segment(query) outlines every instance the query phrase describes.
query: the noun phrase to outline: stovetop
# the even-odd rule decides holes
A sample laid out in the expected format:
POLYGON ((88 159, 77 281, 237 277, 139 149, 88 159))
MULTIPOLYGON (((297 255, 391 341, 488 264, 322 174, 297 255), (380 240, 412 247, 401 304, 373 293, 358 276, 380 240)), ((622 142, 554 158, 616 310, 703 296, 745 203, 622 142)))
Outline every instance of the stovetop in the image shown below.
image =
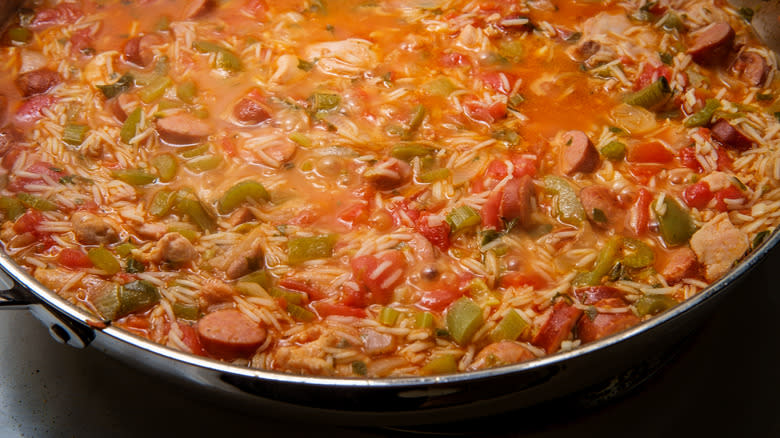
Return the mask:
POLYGON ((454 426, 394 429, 354 429, 347 424, 336 427, 311 424, 304 418, 296 422, 276 421, 272 412, 259 412, 255 416, 191 397, 176 386, 135 370, 94 350, 78 350, 55 343, 43 326, 26 311, 0 311, 0 438, 31 437, 137 437, 232 436, 382 437, 413 433, 419 436, 582 437, 736 436, 767 437, 780 435, 780 343, 777 336, 780 311, 780 291, 776 270, 780 265, 780 251, 776 250, 735 290, 722 300, 705 326, 670 363, 637 389, 622 398, 594 408, 551 408, 531 421, 510 415, 482 419, 454 426))

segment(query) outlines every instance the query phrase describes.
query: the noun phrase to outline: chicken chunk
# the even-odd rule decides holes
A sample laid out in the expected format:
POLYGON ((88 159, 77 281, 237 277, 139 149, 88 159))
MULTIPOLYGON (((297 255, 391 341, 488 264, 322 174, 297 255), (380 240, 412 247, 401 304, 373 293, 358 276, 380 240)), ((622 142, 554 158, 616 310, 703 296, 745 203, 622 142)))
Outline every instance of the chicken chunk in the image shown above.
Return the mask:
POLYGON ((705 268, 705 278, 709 281, 715 281, 728 271, 743 255, 749 248, 749 240, 747 234, 734 226, 726 213, 721 213, 708 222, 691 237, 690 244, 699 261, 705 268))
POLYGON ((257 227, 243 237, 238 243, 232 246, 223 254, 212 259, 212 265, 218 269, 223 271, 228 279, 234 279, 249 273, 260 263, 263 254, 262 249, 262 243, 264 238, 264 234, 261 227, 257 227))
POLYGON ((151 260, 158 263, 163 261, 176 264, 189 262, 197 257, 197 251, 189 240, 177 232, 169 232, 162 237, 158 242, 150 257, 151 260))
POLYGON ((80 243, 87 244, 107 244, 116 242, 119 238, 118 234, 114 225, 108 221, 88 212, 80 211, 73 214, 71 221, 76 238, 80 243))

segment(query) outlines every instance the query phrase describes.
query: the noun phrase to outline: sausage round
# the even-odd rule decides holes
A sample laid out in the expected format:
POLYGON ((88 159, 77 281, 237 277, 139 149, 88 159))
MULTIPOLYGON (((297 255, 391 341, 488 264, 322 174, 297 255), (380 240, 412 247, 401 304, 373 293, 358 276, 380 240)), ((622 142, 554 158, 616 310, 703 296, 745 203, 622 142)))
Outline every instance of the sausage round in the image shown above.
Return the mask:
POLYGON ((242 98, 235 106, 233 112, 234 116, 240 123, 248 125, 256 125, 270 118, 270 115, 266 109, 258 102, 249 98, 242 98))
POLYGON ((151 47, 164 43, 164 39, 160 35, 154 34, 148 34, 146 35, 133 37, 126 42, 124 48, 124 56, 127 61, 139 66, 145 67, 153 63, 155 54, 151 47))
POLYGON ((176 145, 184 145, 196 143, 204 139, 210 135, 212 130, 211 126, 205 121, 189 114, 185 113, 181 113, 164 117, 156 121, 156 129, 161 139, 168 143, 176 145))
POLYGON ((770 68, 763 57, 753 52, 743 52, 738 57, 734 64, 734 70, 738 72, 743 79, 753 86, 759 86, 763 84, 769 74, 770 68))
POLYGON ((724 62, 732 48, 735 37, 735 32, 727 22, 717 22, 696 31, 691 46, 688 50, 688 53, 696 63, 703 65, 715 65, 724 62))
POLYGON ((682 247, 672 251, 665 265, 661 270, 661 273, 669 284, 674 284, 685 278, 693 276, 698 272, 698 261, 694 252, 689 247, 682 247))
POLYGON ((600 162, 599 154, 595 147, 584 132, 576 130, 572 130, 565 133, 562 138, 563 142, 561 165, 563 173, 567 174, 571 174, 579 172, 585 173, 589 173, 596 170, 600 162))
POLYGON ((42 94, 61 82, 62 78, 58 72, 43 67, 42 69, 34 70, 20 75, 16 78, 15 83, 21 94, 25 97, 42 94))
POLYGON ((719 119, 711 128, 712 137, 714 138, 725 146, 739 150, 744 150, 749 149, 752 145, 752 141, 735 127, 724 119, 719 119))
POLYGON ((475 370, 516 363, 533 359, 537 357, 520 343, 512 341, 499 341, 488 345, 481 350, 476 356, 469 368, 471 370, 475 370))
POLYGON ((624 215, 623 210, 611 190, 606 187, 597 185, 594 185, 583 188, 580 193, 580 198, 589 220, 595 225, 602 228, 611 229, 622 224, 624 215))
POLYGON ((534 186, 532 179, 528 174, 520 178, 514 178, 507 182, 503 189, 499 212, 500 216, 507 219, 518 219, 519 225, 524 226, 529 225, 533 206, 532 201, 534 194, 534 186))
POLYGON ((265 329, 251 320, 237 309, 223 309, 207 314, 197 324, 197 331, 203 348, 212 355, 226 360, 249 356, 265 342, 267 334, 265 329))
POLYGON ((578 323, 577 327, 580 340, 584 343, 591 342, 602 338, 633 326, 640 322, 639 318, 629 311, 620 313, 599 313, 592 319, 587 316, 583 316, 578 323))

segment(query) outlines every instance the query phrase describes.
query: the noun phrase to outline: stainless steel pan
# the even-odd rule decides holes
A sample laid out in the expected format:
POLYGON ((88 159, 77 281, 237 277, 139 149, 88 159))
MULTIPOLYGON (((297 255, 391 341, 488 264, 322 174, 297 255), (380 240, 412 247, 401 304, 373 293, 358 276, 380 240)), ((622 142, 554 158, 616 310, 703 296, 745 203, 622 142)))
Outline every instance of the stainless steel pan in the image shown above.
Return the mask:
MULTIPOLYGON (((240 406, 292 417, 353 424, 423 424, 470 418, 525 408, 572 394, 595 400, 620 390, 623 382, 619 377, 628 369, 649 368, 668 359, 668 354, 695 330, 720 298, 731 289, 779 243, 780 233, 776 232, 731 273, 698 295, 674 308, 626 331, 569 351, 515 365, 464 374, 407 378, 357 379, 301 376, 244 368, 176 351, 114 327, 107 322, 74 306, 43 286, 5 254, 0 252, 0 309, 26 307, 47 327, 55 340, 79 348, 95 348, 127 363, 200 391, 211 399, 220 398, 240 406)), ((780 13, 780 0, 769 2, 758 1, 762 8, 756 9, 755 24, 765 23, 762 36, 775 38, 771 44, 776 50, 780 48, 778 17, 780 13)), ((16 7, 18 1, 0 4, 0 20, 16 7)))

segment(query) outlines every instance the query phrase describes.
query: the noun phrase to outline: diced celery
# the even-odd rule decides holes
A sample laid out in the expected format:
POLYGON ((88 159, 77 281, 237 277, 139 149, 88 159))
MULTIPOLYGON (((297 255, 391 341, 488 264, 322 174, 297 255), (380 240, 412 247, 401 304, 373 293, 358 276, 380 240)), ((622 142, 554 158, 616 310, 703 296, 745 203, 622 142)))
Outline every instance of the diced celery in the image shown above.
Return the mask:
POLYGON ((25 212, 26 208, 18 199, 11 197, 4 196, 0 196, 0 208, 5 214, 6 220, 15 220, 25 212))
POLYGON ((91 248, 88 252, 88 257, 97 268, 102 270, 111 275, 115 274, 121 270, 121 267, 119 262, 113 254, 107 249, 101 246, 99 247, 91 248))
POLYGON ((23 44, 27 43, 31 40, 33 35, 31 31, 23 27, 16 26, 9 29, 7 33, 10 40, 15 43, 19 44, 23 44))
POLYGON ((493 342, 496 342, 504 340, 516 340, 528 326, 528 322, 524 320, 516 310, 510 309, 491 332, 490 337, 493 342))
POLYGON ((116 246, 115 249, 116 253, 121 257, 126 257, 130 255, 133 249, 136 249, 137 247, 131 243, 127 242, 126 242, 116 246))
POLYGON ((451 93, 457 89, 454 83, 448 77, 441 76, 428 82, 421 87, 426 94, 430 95, 442 97, 448 97, 451 93))
POLYGON ((288 263, 294 265, 310 260, 324 258, 332 256, 333 247, 338 239, 336 234, 321 235, 308 237, 298 237, 290 238, 288 242, 288 263))
POLYGON ((415 143, 407 143, 405 144, 400 144, 392 148, 390 152, 390 155, 395 158, 406 161, 410 161, 416 157, 420 157, 433 155, 436 151, 435 149, 427 146, 415 143))
POLYGON ((196 321, 200 315, 200 311, 198 305, 194 304, 177 303, 173 303, 172 307, 174 314, 177 318, 193 321, 196 321))
POLYGON ((172 192, 168 190, 162 189, 155 193, 154 197, 153 197, 149 206, 149 213, 154 216, 159 217, 165 216, 170 210, 172 206, 174 197, 172 192))
POLYGON ((432 183, 441 180, 449 178, 451 174, 450 170, 446 168, 441 168, 432 170, 422 174, 419 177, 420 182, 427 183, 432 183))
POLYGON ((35 209, 41 211, 52 211, 57 210, 57 204, 47 200, 35 195, 28 194, 28 193, 21 192, 17 194, 17 198, 24 206, 35 209))
POLYGON ((339 104, 341 100, 340 96, 338 94, 328 93, 319 93, 319 92, 311 95, 309 99, 310 105, 310 111, 314 113, 321 111, 327 111, 336 108, 339 104))
POLYGON ((147 185, 156 181, 157 177, 143 169, 123 169, 119 170, 116 170, 111 173, 113 177, 128 184, 139 186, 147 185))
POLYGON ((200 156, 204 154, 210 150, 211 145, 209 143, 205 143, 199 145, 188 148, 182 149, 178 154, 184 158, 192 158, 200 156))
POLYGON ((426 116, 427 112, 426 108, 422 105, 416 105, 412 110, 409 124, 408 129, 408 133, 411 133, 415 131, 420 127, 424 120, 426 116))
POLYGON ((415 327, 420 328, 432 328, 434 324, 434 317, 432 313, 428 312, 417 312, 415 315, 415 327))
POLYGON ((88 126, 81 124, 74 124, 70 123, 66 124, 63 130, 63 141, 68 144, 76 146, 82 144, 86 136, 86 134, 89 128, 88 126))
POLYGON ((141 120, 142 113, 142 109, 139 107, 134 110, 128 115, 121 128, 120 132, 120 136, 121 140, 125 143, 129 143, 137 134, 138 126, 141 120))
POLYGON ((462 297, 453 303, 448 309, 446 318, 447 324, 447 329, 453 339, 459 344, 463 345, 468 343, 473 335, 483 325, 482 309, 475 302, 468 298, 462 297))
POLYGON ((602 155, 606 158, 611 161, 618 161, 623 159, 626 153, 626 146, 624 143, 617 141, 613 141, 602 147, 600 151, 602 155))
POLYGON ((557 199, 555 203, 555 209, 557 217, 563 222, 573 225, 578 226, 585 220, 585 210, 580 201, 575 191, 566 179, 559 176, 551 175, 544 176, 544 185, 547 192, 557 195, 557 199))
POLYGON ((193 103, 194 99, 197 94, 197 86, 195 82, 191 80, 187 80, 179 84, 176 89, 176 93, 178 98, 182 101, 189 104, 193 103))
POLYGON ((222 162, 222 157, 217 155, 205 155, 198 157, 194 158, 185 162, 185 166, 189 169, 193 171, 198 173, 203 172, 217 168, 222 162))
POLYGON ((288 135, 289 139, 299 145, 306 148, 310 148, 312 145, 312 141, 309 137, 302 133, 298 132, 293 132, 288 135))
POLYGON ((283 298, 287 303, 291 303, 299 306, 306 301, 307 296, 303 293, 291 291, 282 288, 276 287, 271 287, 266 290, 270 296, 277 298, 283 298))
POLYGON ((475 209, 467 205, 463 205, 454 209, 447 214, 446 220, 449 224, 453 234, 480 224, 481 222, 481 217, 475 209))
POLYGON ((458 369, 458 365, 454 356, 449 354, 436 357, 432 359, 422 367, 422 372, 425 374, 438 374, 455 373, 458 369))
POLYGON ((258 284, 265 289, 269 288, 271 284, 272 277, 267 271, 263 269, 264 270, 258 270, 244 276, 239 279, 240 282, 250 282, 258 284))
POLYGON ((401 312, 391 307, 383 307, 378 316, 378 321, 382 324, 388 326, 394 326, 401 314, 401 312))
POLYGON ((151 103, 161 98, 164 94, 167 88, 173 84, 172 80, 166 76, 161 76, 154 79, 146 86, 137 91, 139 98, 145 103, 151 103))
POLYGON ((178 166, 175 156, 169 153, 164 153, 159 155, 158 155, 151 158, 151 163, 158 173, 160 181, 165 182, 169 182, 175 178, 177 172, 178 166))

